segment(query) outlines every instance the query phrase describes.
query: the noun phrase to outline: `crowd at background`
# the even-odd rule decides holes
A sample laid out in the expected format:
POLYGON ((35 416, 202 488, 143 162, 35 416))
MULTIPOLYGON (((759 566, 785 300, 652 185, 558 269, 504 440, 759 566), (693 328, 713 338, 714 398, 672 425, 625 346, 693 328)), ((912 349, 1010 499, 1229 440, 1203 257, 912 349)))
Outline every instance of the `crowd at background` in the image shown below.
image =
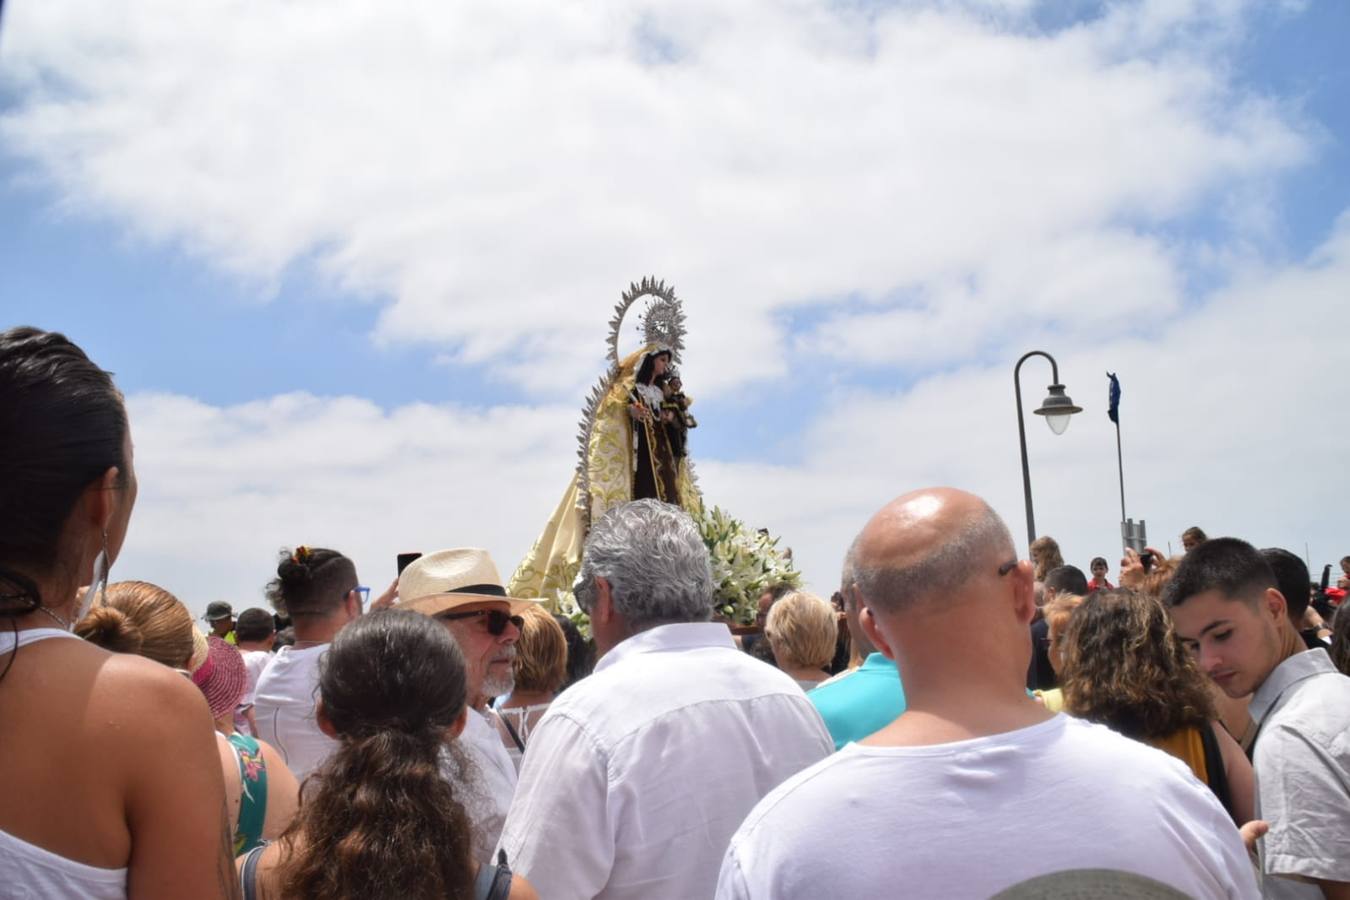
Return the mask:
POLYGON ((1053 538, 1040 537, 1021 561, 1006 526, 982 499, 948 487, 911 491, 883 505, 857 532, 830 601, 787 585, 764 592, 759 633, 740 636, 714 617, 709 557, 695 523, 680 509, 647 499, 617 507, 592 526, 574 591, 591 633, 529 599, 509 597, 489 552, 469 546, 424 553, 375 599, 340 550, 295 544, 267 565, 266 607, 211 603, 201 625, 165 586, 108 579, 128 530, 138 489, 126 406, 111 379, 62 335, 22 327, 0 338, 0 730, 0 769, 9 775, 0 807, 0 897, 799 898, 866 895, 929 896, 1350 897, 1350 613, 1350 556, 1335 587, 1294 554, 1188 528, 1180 557, 1127 549, 1117 568, 1098 556, 1083 570, 1065 563, 1053 538))

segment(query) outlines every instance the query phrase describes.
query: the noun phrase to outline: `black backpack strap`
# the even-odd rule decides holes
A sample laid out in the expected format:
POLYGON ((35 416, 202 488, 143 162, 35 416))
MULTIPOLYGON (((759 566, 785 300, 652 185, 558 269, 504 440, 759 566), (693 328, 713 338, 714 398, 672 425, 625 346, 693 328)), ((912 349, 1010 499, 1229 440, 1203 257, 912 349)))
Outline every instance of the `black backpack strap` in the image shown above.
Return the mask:
POLYGON ((266 848, 267 844, 260 844, 251 850, 245 857, 241 874, 241 884, 244 900, 257 900, 257 887, 256 882, 259 859, 266 848))
POLYGON ((1233 801, 1220 746, 1212 723, 1206 723, 1200 730, 1208 785, 1228 813, 1233 816, 1233 801))

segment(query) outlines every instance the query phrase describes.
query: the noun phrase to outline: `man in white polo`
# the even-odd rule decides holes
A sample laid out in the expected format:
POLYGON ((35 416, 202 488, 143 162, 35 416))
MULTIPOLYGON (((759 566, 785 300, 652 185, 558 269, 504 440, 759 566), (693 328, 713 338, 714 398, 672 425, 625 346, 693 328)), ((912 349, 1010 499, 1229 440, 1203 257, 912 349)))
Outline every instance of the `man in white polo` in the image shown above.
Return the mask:
POLYGON ((399 579, 397 608, 417 611, 444 623, 458 644, 466 664, 469 706, 466 726, 456 744, 471 765, 466 768, 454 752, 447 753, 444 766, 447 776, 459 786, 461 798, 475 829, 475 855, 479 862, 486 862, 501 833, 516 785, 516 770, 504 746, 487 703, 492 697, 509 693, 513 685, 512 663, 522 621, 520 614, 538 602, 507 597, 496 567, 485 549, 461 548, 427 553, 407 566, 399 579))
POLYGON ((711 897, 730 835, 756 802, 782 780, 831 753, 832 741, 814 707, 788 675, 737 650, 727 626, 710 621, 714 600, 708 552, 695 523, 682 509, 650 499, 613 507, 588 535, 576 592, 602 656, 593 673, 558 696, 535 728, 524 755, 519 787, 500 843, 510 862, 547 900, 681 900, 711 897))

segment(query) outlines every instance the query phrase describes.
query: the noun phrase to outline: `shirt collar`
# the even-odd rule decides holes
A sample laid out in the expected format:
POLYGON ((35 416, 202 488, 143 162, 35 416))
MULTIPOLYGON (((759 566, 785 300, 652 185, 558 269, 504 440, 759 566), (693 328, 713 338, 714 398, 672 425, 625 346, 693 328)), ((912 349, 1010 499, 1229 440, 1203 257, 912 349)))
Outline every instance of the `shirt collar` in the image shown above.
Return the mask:
POLYGON ((874 670, 888 668, 896 668, 896 663, 885 656, 885 655, 878 651, 870 654, 866 657, 860 669, 874 670))
POLYGON ((1324 649, 1311 649, 1291 655, 1278 665, 1255 692, 1249 705, 1249 713, 1256 722, 1260 723, 1290 687, 1298 682, 1319 674, 1339 672, 1324 649))
POLYGON ((597 662, 593 671, 598 672, 619 662, 624 659, 638 654, 677 651, 713 647, 736 648, 727 625, 717 622, 685 623, 664 625, 645 630, 627 638, 614 647, 597 662))

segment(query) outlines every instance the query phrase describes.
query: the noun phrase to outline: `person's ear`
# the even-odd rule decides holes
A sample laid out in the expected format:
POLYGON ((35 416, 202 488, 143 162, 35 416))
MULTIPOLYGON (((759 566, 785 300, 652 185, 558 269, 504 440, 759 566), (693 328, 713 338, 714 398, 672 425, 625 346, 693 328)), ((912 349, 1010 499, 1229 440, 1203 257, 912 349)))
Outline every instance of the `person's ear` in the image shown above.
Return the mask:
POLYGON ((1262 601, 1265 610, 1271 619, 1278 624, 1287 617, 1287 599, 1275 588, 1269 588, 1265 591, 1262 601))
POLYGON ((1015 614, 1021 623, 1029 626, 1035 617, 1037 610, 1034 571, 1030 563, 1022 559, 1006 576, 1011 581, 1015 614))
POLYGON ((334 739, 338 739, 338 732, 328 716, 325 708, 322 699, 316 699, 315 708, 315 720, 321 732, 327 736, 334 739))
POLYGON ((887 658, 895 661, 896 657, 889 640, 881 629, 874 612, 871 607, 861 603, 858 617, 859 623, 864 633, 873 646, 887 658))
POLYGON ((456 739, 461 735, 467 725, 468 707, 466 706, 460 713, 455 720, 446 731, 446 740, 448 741, 456 739))
POLYGON ((362 613, 361 595, 359 591, 353 589, 345 596, 344 601, 346 614, 349 621, 359 617, 362 613))
POLYGON ((602 624, 607 624, 614 616, 612 589, 607 580, 597 575, 594 579, 594 602, 592 607, 591 618, 598 621, 602 624))

